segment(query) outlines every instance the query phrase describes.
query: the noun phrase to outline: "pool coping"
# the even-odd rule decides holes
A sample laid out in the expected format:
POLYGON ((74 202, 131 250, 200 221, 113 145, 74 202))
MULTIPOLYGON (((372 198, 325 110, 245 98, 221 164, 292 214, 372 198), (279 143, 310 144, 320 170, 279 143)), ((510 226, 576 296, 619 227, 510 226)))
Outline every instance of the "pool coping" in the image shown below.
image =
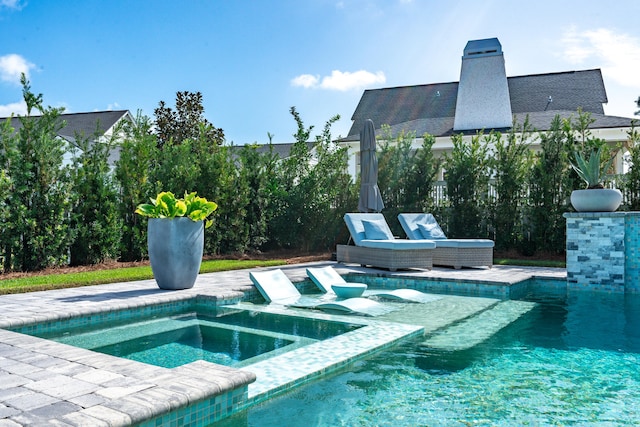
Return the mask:
MULTIPOLYGON (((88 425, 123 426, 140 424, 210 399, 219 416, 253 400, 270 397, 259 392, 255 373, 246 368, 236 369, 204 362, 195 362, 175 369, 160 368, 93 352, 75 347, 0 329, 0 415, 6 425, 88 425), (215 396, 226 396, 217 400, 215 396)), ((27 324, 124 309, 131 309, 198 298, 209 298, 224 304, 240 303, 245 294, 255 294, 248 272, 266 268, 200 274, 193 289, 178 291, 163 291, 151 280, 0 296, 0 328, 14 327, 27 324)), ((402 277, 454 281, 458 283, 478 282, 504 288, 534 278, 566 279, 566 270, 495 266, 491 269, 440 269, 391 272, 326 262, 280 266, 294 282, 306 279, 305 267, 333 264, 342 274, 368 274, 380 277, 402 277)), ((258 372, 258 376, 270 375, 266 361, 258 372)), ((272 388, 274 394, 288 388, 284 382, 281 388, 272 388)))

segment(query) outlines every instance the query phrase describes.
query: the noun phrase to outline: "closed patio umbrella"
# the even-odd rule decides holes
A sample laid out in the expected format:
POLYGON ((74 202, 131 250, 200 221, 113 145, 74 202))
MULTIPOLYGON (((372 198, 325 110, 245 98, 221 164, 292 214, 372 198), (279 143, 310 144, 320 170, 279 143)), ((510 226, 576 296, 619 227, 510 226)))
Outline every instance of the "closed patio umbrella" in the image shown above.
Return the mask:
POLYGON ((378 174, 378 165, 376 153, 376 148, 375 129, 372 119, 367 119, 364 123, 363 129, 360 134, 361 173, 361 183, 358 210, 363 213, 376 212, 380 212, 384 207, 379 188, 377 184, 378 174))

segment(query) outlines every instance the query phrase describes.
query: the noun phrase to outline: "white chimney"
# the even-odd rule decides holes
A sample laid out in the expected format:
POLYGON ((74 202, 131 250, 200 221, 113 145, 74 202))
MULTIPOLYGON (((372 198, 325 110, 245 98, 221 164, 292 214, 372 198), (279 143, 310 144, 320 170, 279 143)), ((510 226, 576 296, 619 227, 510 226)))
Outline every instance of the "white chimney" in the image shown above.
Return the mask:
POLYGON ((486 130, 512 127, 512 113, 504 60, 501 45, 497 38, 481 40, 473 40, 468 42, 464 50, 457 99, 454 123, 454 131, 482 129, 486 130))

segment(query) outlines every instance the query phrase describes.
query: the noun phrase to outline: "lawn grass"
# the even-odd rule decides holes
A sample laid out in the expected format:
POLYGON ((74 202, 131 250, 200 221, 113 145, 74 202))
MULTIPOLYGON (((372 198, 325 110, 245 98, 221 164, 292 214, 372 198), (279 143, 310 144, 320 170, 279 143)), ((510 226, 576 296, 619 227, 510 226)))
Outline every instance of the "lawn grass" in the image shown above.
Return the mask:
POLYGON ((494 259, 494 265, 506 265, 519 266, 542 267, 566 268, 566 262, 564 261, 553 260, 513 259, 502 258, 494 259))
MULTIPOLYGON (((0 279, 0 294, 20 293, 56 289, 122 282, 151 279, 153 275, 150 266, 119 268, 72 273, 40 275, 8 279, 0 279)), ((258 267, 284 265, 286 261, 280 260, 269 260, 265 261, 253 260, 207 260, 202 262, 200 273, 206 273, 258 267)))
MULTIPOLYGON (((150 266, 120 268, 71 273, 40 275, 8 279, 0 279, 0 295, 4 294, 19 293, 66 288, 112 283, 152 279, 153 275, 150 266)), ((283 260, 207 260, 202 262, 200 273, 206 273, 258 267, 279 266, 287 263, 283 260)), ((549 260, 530 260, 498 258, 494 260, 494 265, 505 265, 565 268, 565 262, 549 260)))

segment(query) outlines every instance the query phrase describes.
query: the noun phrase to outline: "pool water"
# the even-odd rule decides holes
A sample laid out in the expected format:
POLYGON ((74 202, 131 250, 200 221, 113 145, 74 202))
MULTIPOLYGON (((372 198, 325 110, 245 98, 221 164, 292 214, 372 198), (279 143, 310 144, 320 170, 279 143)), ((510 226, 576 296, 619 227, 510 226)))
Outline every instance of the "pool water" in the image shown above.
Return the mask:
POLYGON ((561 297, 553 295, 530 295, 525 298, 536 303, 534 308, 490 338, 470 348, 453 351, 427 347, 428 337, 407 342, 358 362, 337 374, 304 386, 216 423, 215 427, 246 426, 431 426, 509 426, 532 425, 627 426, 640 424, 640 296, 582 292, 574 292, 561 297))
MULTIPOLYGON (((237 366, 241 362, 285 347, 299 341, 296 337, 287 338, 278 336, 241 331, 234 328, 223 328, 211 325, 194 317, 176 319, 168 318, 145 323, 144 333, 127 340, 118 339, 117 343, 89 348, 95 351, 159 366, 172 368, 196 361, 201 360, 228 366, 237 366), (176 323, 185 323, 176 328, 176 323)), ((126 329, 135 328, 139 332, 142 325, 132 325, 126 329)), ((69 343, 68 339, 61 338, 57 341, 69 343)))
POLYGON ((172 368, 200 360, 229 366, 240 367, 322 340, 356 329, 362 326, 349 323, 326 321, 297 316, 279 316, 267 313, 219 309, 216 316, 195 312, 156 316, 132 322, 127 321, 120 324, 106 323, 88 326, 62 327, 35 334, 40 337, 111 355, 167 368, 172 368))

